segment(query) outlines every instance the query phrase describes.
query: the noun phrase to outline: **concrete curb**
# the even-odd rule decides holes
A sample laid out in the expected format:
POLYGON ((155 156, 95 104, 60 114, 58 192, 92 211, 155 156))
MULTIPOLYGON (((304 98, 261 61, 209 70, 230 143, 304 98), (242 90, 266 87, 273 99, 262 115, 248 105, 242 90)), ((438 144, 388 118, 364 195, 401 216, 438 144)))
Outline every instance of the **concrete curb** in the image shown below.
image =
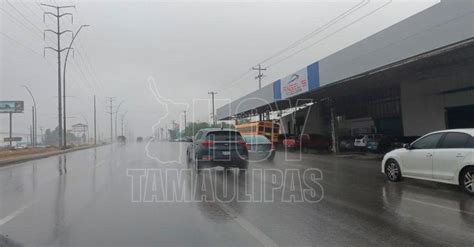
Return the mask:
POLYGON ((53 151, 45 153, 38 154, 34 154, 21 157, 8 159, 4 160, 0 160, 0 167, 1 167, 9 165, 21 163, 33 160, 41 159, 46 158, 53 156, 67 153, 77 151, 93 148, 104 146, 105 145, 91 145, 93 146, 88 146, 75 148, 64 150, 53 151))

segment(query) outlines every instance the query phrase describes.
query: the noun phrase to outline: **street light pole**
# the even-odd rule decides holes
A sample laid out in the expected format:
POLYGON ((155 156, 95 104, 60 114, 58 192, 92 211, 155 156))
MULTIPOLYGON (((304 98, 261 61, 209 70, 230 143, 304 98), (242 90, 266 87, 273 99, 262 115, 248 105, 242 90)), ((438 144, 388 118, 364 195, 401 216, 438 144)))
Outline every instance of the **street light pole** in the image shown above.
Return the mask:
POLYGON ((124 119, 128 111, 127 111, 121 115, 121 135, 124 136, 123 128, 124 124, 124 119))
POLYGON ((119 104, 115 112, 115 138, 117 138, 117 118, 119 111, 120 107, 124 101, 122 100, 119 104))
POLYGON ((64 63, 63 76, 63 127, 63 147, 66 148, 67 146, 67 138, 66 131, 67 133, 66 122, 66 74, 67 62, 68 58, 72 45, 78 34, 79 34, 83 27, 89 27, 89 25, 81 25, 75 34, 74 34, 72 39, 67 49, 67 50, 64 63))
POLYGON ((36 112, 37 112, 36 102, 34 97, 30 89, 25 85, 21 85, 21 87, 23 87, 27 90, 31 97, 33 101, 33 105, 32 122, 32 145, 35 146, 36 146, 37 142, 36 142, 37 124, 37 120, 36 116, 37 116, 36 112))

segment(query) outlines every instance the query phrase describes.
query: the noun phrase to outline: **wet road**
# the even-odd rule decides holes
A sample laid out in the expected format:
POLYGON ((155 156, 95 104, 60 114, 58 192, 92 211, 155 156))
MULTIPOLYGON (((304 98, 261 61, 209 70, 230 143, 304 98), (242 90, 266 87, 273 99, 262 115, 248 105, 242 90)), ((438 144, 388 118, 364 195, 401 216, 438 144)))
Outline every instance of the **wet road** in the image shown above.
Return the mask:
POLYGON ((188 165, 184 159, 184 143, 152 143, 147 150, 144 144, 133 144, 106 146, 6 167, 0 168, 0 246, 263 246, 366 246, 370 245, 399 246, 474 246, 474 198, 464 194, 454 186, 405 179, 399 183, 389 183, 379 172, 379 162, 309 154, 302 155, 302 161, 289 161, 298 158, 298 154, 277 153, 274 162, 250 163, 250 169, 246 174, 218 169, 200 174, 184 173, 180 181, 185 181, 180 191, 196 193, 182 200, 174 196, 171 201, 164 201, 176 180, 155 176, 166 170, 187 171, 188 165), (306 174, 303 172, 317 167, 321 173, 306 174), (234 189, 234 197, 223 195, 230 189, 234 189), (212 186, 202 188, 208 181, 212 186))

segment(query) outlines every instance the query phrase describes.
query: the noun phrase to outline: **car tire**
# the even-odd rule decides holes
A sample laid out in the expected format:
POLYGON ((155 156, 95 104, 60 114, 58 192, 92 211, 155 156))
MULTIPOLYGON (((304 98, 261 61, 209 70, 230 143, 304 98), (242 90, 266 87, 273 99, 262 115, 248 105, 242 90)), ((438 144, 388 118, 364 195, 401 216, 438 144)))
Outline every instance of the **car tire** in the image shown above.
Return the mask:
POLYGON ((471 196, 474 195, 474 167, 472 166, 462 170, 462 171, 460 174, 459 180, 459 184, 462 190, 471 196))
POLYGON ((200 163, 197 157, 195 155, 194 160, 194 167, 193 165, 194 170, 198 173, 200 173, 200 172, 202 168, 200 163))
POLYGON ((393 159, 390 159, 386 161, 385 166, 385 173, 389 181, 396 182, 401 180, 402 176, 400 167, 397 161, 393 159))
POLYGON ((275 152, 273 152, 267 157, 267 161, 272 162, 273 161, 275 156, 275 152))
POLYGON ((246 173, 248 169, 248 164, 244 164, 245 165, 241 165, 239 168, 239 173, 246 173))
POLYGON ((186 151, 186 156, 187 164, 190 164, 192 161, 191 156, 188 151, 187 153, 186 151))

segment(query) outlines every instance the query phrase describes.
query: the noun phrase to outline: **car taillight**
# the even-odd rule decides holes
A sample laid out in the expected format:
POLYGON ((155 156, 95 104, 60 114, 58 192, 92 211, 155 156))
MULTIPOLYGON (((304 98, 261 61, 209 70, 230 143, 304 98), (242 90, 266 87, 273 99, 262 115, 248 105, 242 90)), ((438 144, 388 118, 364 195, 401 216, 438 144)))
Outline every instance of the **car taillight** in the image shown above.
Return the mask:
POLYGON ((239 141, 238 144, 242 146, 244 148, 248 150, 249 149, 246 142, 244 141, 239 141))
POLYGON ((202 158, 203 161, 212 161, 212 156, 210 155, 203 155, 202 158))
POLYGON ((200 144, 205 147, 210 147, 214 145, 214 141, 208 140, 204 141, 200 144))

